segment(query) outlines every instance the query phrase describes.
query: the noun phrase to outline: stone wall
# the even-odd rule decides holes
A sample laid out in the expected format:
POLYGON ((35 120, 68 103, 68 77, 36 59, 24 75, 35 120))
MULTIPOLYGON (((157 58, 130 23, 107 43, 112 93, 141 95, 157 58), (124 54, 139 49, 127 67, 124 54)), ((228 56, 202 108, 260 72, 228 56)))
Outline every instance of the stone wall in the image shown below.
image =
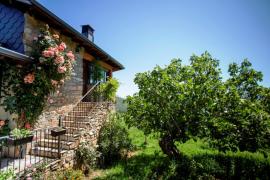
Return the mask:
MULTIPOLYGON (((90 114, 88 117, 88 122, 81 132, 81 136, 79 140, 79 143, 85 141, 91 142, 92 143, 94 147, 96 147, 99 134, 99 132, 101 128, 106 120, 109 120, 108 115, 113 112, 115 111, 115 104, 109 103, 100 103, 93 109, 92 109, 90 114)), ((73 167, 76 162, 75 161, 75 150, 69 150, 61 159, 60 166, 56 167, 59 168, 69 168, 73 167)))

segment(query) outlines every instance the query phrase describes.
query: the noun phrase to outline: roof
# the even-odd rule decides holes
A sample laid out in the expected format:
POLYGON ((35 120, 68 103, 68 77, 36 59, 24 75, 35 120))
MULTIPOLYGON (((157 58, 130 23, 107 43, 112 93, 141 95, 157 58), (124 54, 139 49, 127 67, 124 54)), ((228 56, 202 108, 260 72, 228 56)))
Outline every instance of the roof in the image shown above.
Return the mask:
POLYGON ((103 60, 107 63, 112 65, 112 66, 116 68, 113 70, 120 70, 124 69, 124 66, 114 58, 102 49, 92 42, 86 37, 54 14, 35 0, 17 0, 17 2, 23 3, 31 6, 31 12, 33 13, 40 18, 46 20, 51 23, 56 27, 61 28, 61 32, 70 35, 74 41, 80 42, 78 43, 87 49, 86 50, 91 52, 94 56, 98 57, 102 57, 102 61, 103 60))
POLYGON ((0 41, 0 45, 4 47, 18 52, 23 54, 24 52, 23 36, 24 28, 24 17, 23 12, 16 8, 4 5, 5 4, 0 3, 0 41))
POLYGON ((13 60, 18 61, 16 62, 27 63, 32 61, 32 59, 30 57, 24 54, 20 53, 17 52, 3 47, 0 47, 0 60, 2 59, 1 57, 7 58, 13 60))

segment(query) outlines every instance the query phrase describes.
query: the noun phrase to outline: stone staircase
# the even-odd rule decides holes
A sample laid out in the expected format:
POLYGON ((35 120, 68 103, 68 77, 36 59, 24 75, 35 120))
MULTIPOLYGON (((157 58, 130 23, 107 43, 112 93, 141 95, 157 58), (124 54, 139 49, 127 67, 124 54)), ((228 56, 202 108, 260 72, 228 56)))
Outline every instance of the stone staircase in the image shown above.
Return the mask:
POLYGON ((35 146, 30 150, 31 155, 45 157, 55 159, 64 157, 68 152, 72 151, 79 145, 80 139, 91 141, 94 145, 96 143, 99 131, 103 123, 106 119, 108 114, 108 105, 111 103, 105 102, 79 102, 76 107, 63 118, 61 122, 61 126, 66 128, 67 130, 66 134, 59 136, 59 142, 57 137, 52 137, 50 134, 50 130, 47 131, 43 137, 36 141, 35 146))
POLYGON ((68 150, 72 150, 78 146, 81 133, 82 129, 85 127, 89 120, 89 115, 95 110, 95 106, 97 106, 97 103, 89 102, 81 102, 77 104, 77 106, 62 119, 61 126, 66 128, 67 130, 66 134, 64 135, 59 136, 59 140, 58 142, 58 137, 52 137, 49 129, 45 134, 45 135, 37 140, 34 146, 31 150, 31 154, 37 156, 45 157, 50 158, 59 158, 63 156, 68 150), (61 151, 58 151, 58 146, 60 146, 59 149, 61 151))

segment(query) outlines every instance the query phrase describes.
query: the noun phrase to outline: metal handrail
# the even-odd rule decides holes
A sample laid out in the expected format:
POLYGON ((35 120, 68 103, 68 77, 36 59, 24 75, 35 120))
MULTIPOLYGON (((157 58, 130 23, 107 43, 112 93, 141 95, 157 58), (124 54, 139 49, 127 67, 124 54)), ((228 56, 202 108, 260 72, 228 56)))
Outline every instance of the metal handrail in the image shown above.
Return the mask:
MULTIPOLYGON (((65 114, 68 114, 72 112, 81 101, 82 103, 82 101, 89 93, 93 91, 95 87, 97 87, 100 83, 100 81, 99 81, 85 93, 85 95, 80 98, 81 99, 77 101, 74 105, 71 110, 70 110, 65 114)), ((59 118, 59 126, 61 126, 61 122, 62 118, 63 115, 62 114, 59 118)))
POLYGON ((94 88, 100 84, 100 80, 99 82, 97 82, 94 86, 90 88, 91 89, 86 92, 88 93, 84 93, 86 94, 78 101, 77 100, 77 104, 76 102, 73 108, 72 109, 72 110, 71 109, 68 113, 72 111, 74 109, 74 107, 76 107, 88 94, 93 91, 94 88))

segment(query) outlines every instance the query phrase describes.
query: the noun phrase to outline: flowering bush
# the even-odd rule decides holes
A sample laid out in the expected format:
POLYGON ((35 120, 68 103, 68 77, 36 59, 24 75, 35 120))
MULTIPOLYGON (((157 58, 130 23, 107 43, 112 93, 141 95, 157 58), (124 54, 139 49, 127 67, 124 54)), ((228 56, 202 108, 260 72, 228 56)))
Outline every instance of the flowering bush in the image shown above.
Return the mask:
POLYGON ((4 88, 2 88, 5 95, 3 103, 5 109, 11 113, 18 114, 18 121, 17 123, 19 127, 31 128, 35 123, 45 106, 47 101, 52 103, 52 100, 48 98, 49 94, 57 91, 64 82, 64 81, 70 77, 75 61, 75 57, 72 51, 69 50, 64 42, 60 40, 59 35, 55 34, 51 35, 48 25, 45 29, 41 30, 38 37, 34 37, 32 57, 33 57, 33 63, 25 65, 19 65, 15 66, 11 64, 6 64, 3 81, 4 80, 3 84, 4 88))
POLYGON ((0 136, 5 136, 9 134, 10 130, 8 126, 8 120, 4 120, 0 119, 0 136))

